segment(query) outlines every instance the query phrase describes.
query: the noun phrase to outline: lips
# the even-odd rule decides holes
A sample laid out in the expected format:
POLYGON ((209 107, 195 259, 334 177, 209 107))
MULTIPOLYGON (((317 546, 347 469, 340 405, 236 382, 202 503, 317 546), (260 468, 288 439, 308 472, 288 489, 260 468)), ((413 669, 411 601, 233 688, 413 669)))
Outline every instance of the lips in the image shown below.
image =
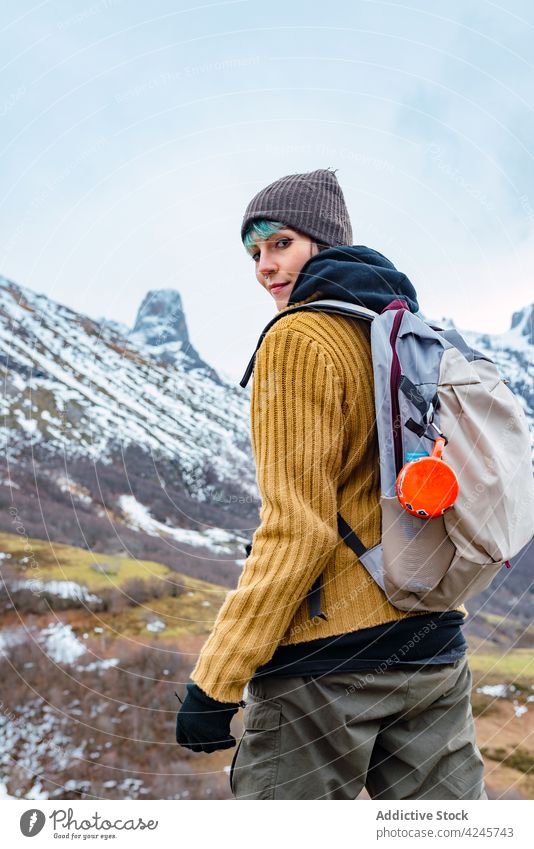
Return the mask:
POLYGON ((285 283, 281 284, 275 284, 270 286, 270 291, 271 293, 275 293, 277 292, 286 286, 290 284, 288 283, 285 283))

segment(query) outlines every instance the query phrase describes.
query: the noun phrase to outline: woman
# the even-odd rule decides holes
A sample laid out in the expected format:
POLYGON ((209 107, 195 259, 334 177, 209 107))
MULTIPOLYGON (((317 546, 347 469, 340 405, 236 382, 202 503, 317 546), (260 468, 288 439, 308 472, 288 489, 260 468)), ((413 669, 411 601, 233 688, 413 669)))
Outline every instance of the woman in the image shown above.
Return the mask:
POLYGON ((470 700, 471 679, 461 627, 466 610, 414 615, 395 609, 337 533, 338 509, 368 548, 380 541, 380 482, 368 324, 353 319, 309 310, 292 312, 290 307, 325 297, 351 301, 381 312, 395 298, 403 298, 414 313, 419 308, 412 283, 378 252, 352 244, 351 224, 335 171, 322 170, 284 177, 259 192, 248 205, 242 224, 241 236, 254 264, 257 280, 274 299, 281 316, 267 332, 256 355, 251 407, 252 438, 261 498, 261 520, 236 591, 229 592, 187 685, 187 697, 177 719, 177 741, 191 750, 209 752, 236 745, 229 726, 248 682, 244 733, 232 764, 231 787, 237 799, 356 799, 364 785, 374 799, 484 799, 483 762, 475 743, 470 700), (321 595, 317 599, 317 579, 321 579, 321 595))

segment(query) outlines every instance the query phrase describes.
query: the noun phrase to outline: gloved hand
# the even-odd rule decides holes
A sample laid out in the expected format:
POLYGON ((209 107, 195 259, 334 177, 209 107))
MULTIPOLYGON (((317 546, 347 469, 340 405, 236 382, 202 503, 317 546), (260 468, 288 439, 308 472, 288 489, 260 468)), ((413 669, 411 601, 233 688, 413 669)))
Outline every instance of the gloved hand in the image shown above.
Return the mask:
POLYGON ((236 740, 230 733, 230 723, 233 716, 244 703, 223 703, 211 698, 205 693, 194 682, 189 682, 186 687, 187 694, 177 715, 176 730, 176 740, 179 745, 196 752, 203 751, 209 753, 222 749, 230 748, 236 745, 236 740))

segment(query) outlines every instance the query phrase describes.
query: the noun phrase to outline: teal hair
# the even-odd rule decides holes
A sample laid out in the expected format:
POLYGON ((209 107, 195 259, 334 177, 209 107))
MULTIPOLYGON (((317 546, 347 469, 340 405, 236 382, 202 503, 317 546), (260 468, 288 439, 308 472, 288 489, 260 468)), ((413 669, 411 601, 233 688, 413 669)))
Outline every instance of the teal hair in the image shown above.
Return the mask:
MULTIPOLYGON (((255 239, 266 240, 276 233, 280 230, 288 226, 281 222, 263 219, 252 222, 245 234, 243 241, 246 250, 250 252, 255 243, 255 239)), ((326 249, 330 246, 315 239, 319 252, 326 249)))
POLYGON ((243 241, 246 250, 250 251, 255 244, 255 239, 266 240, 286 226, 286 225, 280 222, 262 219, 253 222, 250 226, 245 234, 243 241))

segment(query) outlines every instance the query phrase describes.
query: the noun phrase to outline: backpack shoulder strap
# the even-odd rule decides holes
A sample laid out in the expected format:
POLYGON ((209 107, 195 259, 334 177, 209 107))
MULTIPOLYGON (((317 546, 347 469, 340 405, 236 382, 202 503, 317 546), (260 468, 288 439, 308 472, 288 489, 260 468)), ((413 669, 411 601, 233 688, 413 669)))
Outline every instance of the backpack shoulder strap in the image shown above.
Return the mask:
POLYGON ((449 342, 458 350, 461 352, 468 362, 472 362, 481 359, 493 363, 494 361, 490 359, 487 355, 471 347, 468 344, 456 329, 439 330, 441 336, 445 338, 449 342))
POLYGON ((280 319, 288 315, 299 311, 306 310, 316 311, 344 315, 349 317, 360 318, 371 322, 379 315, 375 312, 365 307, 339 300, 333 299, 321 299, 307 304, 297 305, 293 308, 284 310, 274 317, 265 327, 260 336, 254 352, 248 364, 242 379, 239 384, 242 388, 246 387, 251 376, 254 368, 256 354, 262 343, 265 336, 272 326, 280 319))

